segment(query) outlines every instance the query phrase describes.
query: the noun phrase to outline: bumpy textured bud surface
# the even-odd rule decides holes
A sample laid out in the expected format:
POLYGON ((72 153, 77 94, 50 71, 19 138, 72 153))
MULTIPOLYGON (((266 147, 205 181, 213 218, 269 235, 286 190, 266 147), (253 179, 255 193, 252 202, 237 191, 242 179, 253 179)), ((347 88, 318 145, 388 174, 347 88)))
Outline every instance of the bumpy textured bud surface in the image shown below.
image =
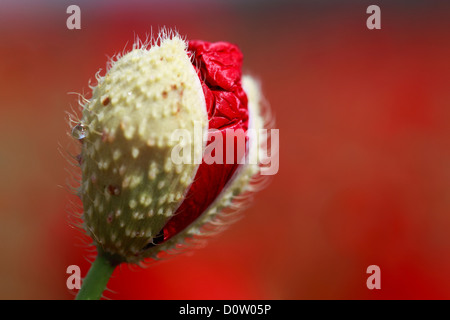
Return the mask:
POLYGON ((97 76, 98 84, 93 89, 92 97, 83 107, 82 120, 73 128, 72 135, 83 143, 79 160, 82 172, 82 180, 79 191, 83 204, 83 226, 96 245, 118 262, 140 263, 146 258, 157 258, 161 252, 166 252, 178 247, 188 239, 220 229, 224 224, 220 215, 226 207, 235 207, 240 195, 252 190, 252 181, 258 175, 259 169, 257 162, 259 143, 256 138, 249 135, 247 130, 263 128, 263 120, 260 113, 260 89, 252 78, 241 74, 242 54, 236 46, 225 42, 211 43, 200 41, 192 41, 188 43, 175 34, 161 34, 159 43, 135 49, 114 61, 104 77, 97 76), (207 164, 202 158, 205 147, 212 142, 207 140, 208 129, 215 129, 223 135, 224 162, 226 158, 226 133, 228 129, 241 130, 245 136, 244 163, 235 157, 234 163, 220 163, 207 164), (172 141, 172 133, 178 129, 187 130, 192 138, 183 141, 192 154, 190 163, 175 164, 171 157, 173 149, 179 141, 172 141), (196 145, 200 140, 201 148, 196 145))
POLYGON ((99 82, 93 93, 90 103, 85 107, 82 120, 86 136, 83 140, 81 165, 83 179, 80 192, 83 200, 85 225, 88 233, 106 252, 124 257, 132 257, 145 255, 145 248, 156 236, 181 203, 195 175, 198 165, 194 164, 174 165, 171 159, 171 152, 174 145, 170 138, 175 129, 187 129, 194 137, 194 121, 200 122, 204 131, 207 125, 207 117, 204 97, 200 81, 188 56, 186 43, 178 37, 162 39, 160 46, 154 46, 149 49, 135 49, 119 59, 99 82))

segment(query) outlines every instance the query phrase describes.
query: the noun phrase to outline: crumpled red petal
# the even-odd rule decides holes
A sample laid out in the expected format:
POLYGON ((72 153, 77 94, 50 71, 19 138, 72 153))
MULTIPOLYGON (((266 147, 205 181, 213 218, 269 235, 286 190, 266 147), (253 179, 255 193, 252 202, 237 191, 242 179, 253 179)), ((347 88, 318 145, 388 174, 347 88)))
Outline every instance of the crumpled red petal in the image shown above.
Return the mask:
POLYGON ((209 121, 209 129, 218 129, 222 133, 223 141, 224 159, 223 164, 207 164, 203 161, 199 167, 193 183, 187 193, 186 197, 174 215, 167 223, 163 229, 164 238, 161 242, 166 241, 183 230, 193 222, 211 205, 240 166, 237 162, 237 154, 235 145, 235 160, 233 164, 226 164, 225 131, 229 129, 242 129, 246 134, 248 127, 248 100, 241 84, 243 55, 237 46, 224 42, 211 43, 197 40, 189 42, 189 50, 192 54, 194 59, 193 64, 197 71, 200 79, 205 97, 209 121))

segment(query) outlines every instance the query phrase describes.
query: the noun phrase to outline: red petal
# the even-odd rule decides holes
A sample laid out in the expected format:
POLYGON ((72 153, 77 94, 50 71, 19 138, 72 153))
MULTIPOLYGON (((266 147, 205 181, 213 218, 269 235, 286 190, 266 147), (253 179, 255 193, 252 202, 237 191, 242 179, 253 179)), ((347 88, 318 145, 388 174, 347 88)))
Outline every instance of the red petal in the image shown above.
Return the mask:
POLYGON ((165 241, 182 231, 199 217, 214 201, 240 165, 236 162, 236 145, 235 149, 235 162, 231 164, 225 164, 226 151, 225 146, 226 141, 225 134, 225 129, 241 129, 246 133, 248 126, 248 103, 246 94, 242 88, 241 79, 242 54, 236 46, 225 42, 211 43, 200 41, 189 41, 189 49, 194 55, 194 63, 199 74, 205 96, 210 128, 218 129, 222 132, 224 156, 224 164, 213 164, 209 165, 204 162, 200 165, 194 180, 184 200, 174 215, 168 222, 163 229, 165 241))
POLYGON ((224 42, 211 43, 197 40, 189 42, 189 50, 193 52, 196 62, 201 64, 202 73, 205 77, 205 81, 209 87, 220 87, 228 91, 233 91, 235 86, 240 86, 241 72, 243 56, 238 47, 232 44, 224 42))

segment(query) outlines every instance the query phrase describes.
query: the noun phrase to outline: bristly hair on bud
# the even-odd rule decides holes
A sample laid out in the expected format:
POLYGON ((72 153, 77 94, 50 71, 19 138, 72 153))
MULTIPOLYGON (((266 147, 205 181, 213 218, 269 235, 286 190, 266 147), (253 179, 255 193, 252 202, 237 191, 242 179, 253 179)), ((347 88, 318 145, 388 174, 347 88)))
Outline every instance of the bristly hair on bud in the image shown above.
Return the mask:
POLYGON ((82 201, 82 208, 73 216, 72 223, 83 230, 92 240, 93 244, 116 263, 130 263, 143 266, 148 263, 203 243, 205 238, 222 230, 238 217, 234 214, 246 204, 250 194, 261 188, 266 176, 260 176, 260 149, 265 142, 246 135, 245 163, 208 165, 204 161, 176 164, 172 160, 172 151, 175 145, 171 134, 178 129, 187 130, 193 138, 184 142, 191 151, 192 158, 201 158, 208 143, 208 130, 215 129, 225 134, 227 129, 241 129, 245 132, 272 127, 270 109, 261 94, 260 86, 252 77, 241 74, 242 55, 237 46, 223 42, 186 41, 175 31, 162 29, 156 38, 148 37, 143 41, 136 38, 131 50, 114 56, 108 61, 105 75, 95 74, 96 84, 90 86, 92 93, 90 97, 79 96, 80 111, 69 114, 70 134, 81 148, 78 155, 68 157, 71 168, 79 168, 71 176, 75 183, 70 185, 82 201), (194 141, 202 141, 202 149, 195 148, 194 141), (201 131, 195 129, 195 124, 200 124, 201 131))

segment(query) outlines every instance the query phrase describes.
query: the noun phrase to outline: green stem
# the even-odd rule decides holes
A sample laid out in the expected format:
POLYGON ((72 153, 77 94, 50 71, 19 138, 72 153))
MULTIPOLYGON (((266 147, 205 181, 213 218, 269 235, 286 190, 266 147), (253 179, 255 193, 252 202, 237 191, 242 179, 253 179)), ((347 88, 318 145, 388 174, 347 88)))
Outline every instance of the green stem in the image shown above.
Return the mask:
POLYGON ((75 300, 98 300, 100 299, 113 272, 118 263, 114 263, 110 261, 106 255, 100 250, 99 251, 96 259, 92 265, 87 275, 83 281, 82 286, 75 300))

